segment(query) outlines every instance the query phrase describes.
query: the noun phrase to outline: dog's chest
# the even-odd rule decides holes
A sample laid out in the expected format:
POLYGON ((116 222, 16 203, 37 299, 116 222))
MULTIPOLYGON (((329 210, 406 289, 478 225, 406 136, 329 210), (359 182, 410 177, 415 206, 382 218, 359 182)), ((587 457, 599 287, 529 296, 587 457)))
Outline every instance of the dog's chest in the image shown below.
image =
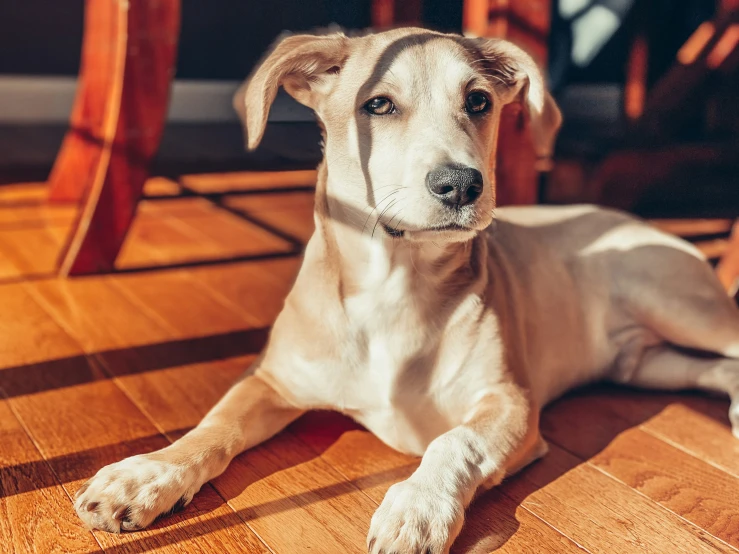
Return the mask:
POLYGON ((497 317, 486 307, 480 296, 471 292, 451 298, 434 290, 433 276, 422 278, 401 267, 368 275, 360 287, 328 301, 307 293, 293 297, 278 319, 264 368, 295 405, 310 409, 335 409, 353 417, 386 443, 398 450, 421 455, 431 441, 464 421, 478 398, 500 381, 502 349, 498 340, 497 317))
POLYGON ((435 348, 424 340, 424 332, 419 326, 406 328, 401 332, 391 325, 357 329, 343 362, 350 375, 343 382, 337 399, 339 403, 338 408, 364 425, 385 442, 399 450, 411 453, 422 453, 429 441, 450 428, 445 412, 450 399, 443 399, 443 407, 437 395, 435 348))
POLYGON ((445 326, 428 317, 428 312, 421 311, 412 297, 399 297, 389 293, 379 298, 375 295, 364 297, 360 295, 346 303, 347 324, 340 358, 333 361, 332 374, 342 376, 334 381, 327 392, 334 407, 356 419, 390 446, 407 453, 422 454, 429 442, 460 423, 469 407, 469 400, 476 391, 466 389, 483 385, 485 374, 490 375, 491 364, 483 356, 471 363, 469 353, 453 345, 458 345, 445 326))

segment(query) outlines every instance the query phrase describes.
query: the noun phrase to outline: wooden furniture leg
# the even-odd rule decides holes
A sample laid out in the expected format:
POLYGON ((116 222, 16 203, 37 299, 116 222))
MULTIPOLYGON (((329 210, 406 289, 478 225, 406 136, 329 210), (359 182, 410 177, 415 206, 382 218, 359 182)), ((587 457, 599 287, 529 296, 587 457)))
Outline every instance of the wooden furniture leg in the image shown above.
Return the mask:
POLYGON ((717 266, 717 273, 720 280, 731 296, 736 296, 739 292, 739 219, 734 224, 728 248, 721 259, 717 266))
POLYGON ((381 30, 397 26, 416 26, 420 25, 422 14, 422 0, 372 0, 371 5, 371 24, 374 29, 381 30))
POLYGON ((111 271, 130 225, 148 173, 150 162, 157 150, 166 117, 170 84, 174 73, 180 20, 180 0, 86 0, 84 41, 78 90, 68 132, 50 176, 50 202, 84 202, 81 214, 62 254, 59 267, 61 276, 78 275, 111 271))
MULTIPOLYGON (((524 48, 542 68, 546 65, 548 37, 551 21, 551 0, 465 0, 463 21, 465 32, 476 36, 505 38, 524 48)), ((503 108, 496 158, 490 161, 496 172, 497 205, 532 204, 537 202, 539 194, 539 173, 536 167, 536 158, 520 106, 513 104, 503 108)))

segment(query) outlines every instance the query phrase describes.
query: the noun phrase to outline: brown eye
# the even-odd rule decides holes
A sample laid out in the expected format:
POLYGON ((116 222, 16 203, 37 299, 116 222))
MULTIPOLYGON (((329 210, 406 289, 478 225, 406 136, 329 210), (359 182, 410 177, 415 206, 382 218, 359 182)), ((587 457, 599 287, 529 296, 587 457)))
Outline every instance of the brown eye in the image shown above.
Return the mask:
POLYGON ((396 110, 394 105, 387 97, 378 97, 370 100, 364 105, 364 110, 373 115, 387 115, 392 113, 396 110))
POLYGON ((489 105, 489 101, 486 95, 480 92, 472 92, 466 97, 465 104, 465 110, 471 114, 478 114, 487 110, 489 105))

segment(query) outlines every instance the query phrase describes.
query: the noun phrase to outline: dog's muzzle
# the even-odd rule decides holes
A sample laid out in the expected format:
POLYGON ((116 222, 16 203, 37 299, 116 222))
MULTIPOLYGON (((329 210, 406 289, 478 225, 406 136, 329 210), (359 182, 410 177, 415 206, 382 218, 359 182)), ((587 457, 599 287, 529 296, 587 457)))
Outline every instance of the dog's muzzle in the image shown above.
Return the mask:
POLYGON ((476 169, 459 165, 443 165, 429 172, 426 177, 426 186, 431 195, 445 205, 451 207, 461 207, 474 203, 480 196, 483 190, 483 177, 480 171, 476 169))

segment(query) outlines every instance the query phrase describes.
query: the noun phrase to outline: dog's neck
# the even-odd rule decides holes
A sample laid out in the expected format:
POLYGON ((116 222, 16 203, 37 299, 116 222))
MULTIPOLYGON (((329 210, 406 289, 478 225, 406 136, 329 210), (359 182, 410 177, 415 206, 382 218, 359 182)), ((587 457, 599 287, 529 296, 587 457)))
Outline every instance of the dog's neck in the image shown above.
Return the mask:
POLYGON ((318 255, 324 267, 330 267, 342 298, 364 293, 380 292, 389 285, 400 290, 395 292, 411 297, 422 296, 426 302, 432 302, 436 299, 449 299, 450 295, 467 290, 474 283, 479 281, 480 273, 485 271, 485 261, 487 250, 484 237, 479 235, 469 241, 456 243, 413 242, 400 238, 392 238, 370 218, 369 222, 358 223, 362 217, 353 217, 334 202, 329 202, 326 193, 327 185, 324 172, 320 172, 316 203, 317 238, 321 244, 318 255))

